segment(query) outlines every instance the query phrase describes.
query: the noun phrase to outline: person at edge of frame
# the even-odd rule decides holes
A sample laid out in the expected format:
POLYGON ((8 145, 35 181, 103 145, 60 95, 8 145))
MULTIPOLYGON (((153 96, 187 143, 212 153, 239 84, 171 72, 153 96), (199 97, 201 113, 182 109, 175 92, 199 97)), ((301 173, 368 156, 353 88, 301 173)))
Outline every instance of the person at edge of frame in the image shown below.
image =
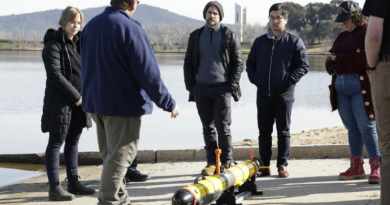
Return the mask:
POLYGON ((371 90, 376 118, 378 137, 378 141, 379 151, 381 156, 380 161, 380 169, 381 173, 380 184, 381 188, 380 201, 381 205, 390 205, 390 82, 390 4, 389 0, 366 0, 362 13, 370 18, 369 19, 365 41, 366 54, 367 58, 367 68, 370 72, 371 78, 371 90))

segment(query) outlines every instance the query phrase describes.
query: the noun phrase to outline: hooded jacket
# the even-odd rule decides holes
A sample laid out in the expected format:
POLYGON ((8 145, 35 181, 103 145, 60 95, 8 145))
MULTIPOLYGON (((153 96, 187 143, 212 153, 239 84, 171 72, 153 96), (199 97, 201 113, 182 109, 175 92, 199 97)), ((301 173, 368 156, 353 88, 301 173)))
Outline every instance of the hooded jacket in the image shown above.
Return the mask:
MULTIPOLYGON (((76 102, 80 101, 81 95, 77 89, 72 85, 73 79, 71 62, 79 59, 70 59, 71 57, 68 50, 70 48, 74 49, 76 55, 79 55, 78 36, 74 36, 74 40, 75 44, 74 45, 70 39, 66 38, 61 28, 60 27, 57 31, 53 29, 48 29, 44 37, 44 48, 42 53, 42 57, 44 64, 47 76, 45 94, 44 98, 43 113, 41 120, 41 126, 42 132, 67 133, 69 128, 69 112, 76 102)), ((84 126, 88 128, 92 126, 91 118, 89 114, 85 114, 85 124, 84 126)))

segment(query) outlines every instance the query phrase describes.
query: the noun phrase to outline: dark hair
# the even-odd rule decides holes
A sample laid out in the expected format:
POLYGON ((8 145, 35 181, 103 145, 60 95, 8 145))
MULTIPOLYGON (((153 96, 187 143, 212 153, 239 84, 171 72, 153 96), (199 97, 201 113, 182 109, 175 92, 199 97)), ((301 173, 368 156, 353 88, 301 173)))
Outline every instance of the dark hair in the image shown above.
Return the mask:
POLYGON ((358 26, 362 26, 366 21, 367 17, 362 14, 361 9, 360 9, 357 11, 352 12, 350 17, 353 23, 354 23, 358 26))
POLYGON ((274 4, 270 7, 269 12, 270 15, 271 11, 281 11, 282 13, 283 18, 284 18, 288 19, 289 11, 288 13, 287 6, 285 4, 281 3, 278 3, 274 4))
POLYGON ((133 5, 135 2, 135 0, 111 0, 110 5, 111 3, 111 6, 124 10, 126 10, 128 6, 133 5))

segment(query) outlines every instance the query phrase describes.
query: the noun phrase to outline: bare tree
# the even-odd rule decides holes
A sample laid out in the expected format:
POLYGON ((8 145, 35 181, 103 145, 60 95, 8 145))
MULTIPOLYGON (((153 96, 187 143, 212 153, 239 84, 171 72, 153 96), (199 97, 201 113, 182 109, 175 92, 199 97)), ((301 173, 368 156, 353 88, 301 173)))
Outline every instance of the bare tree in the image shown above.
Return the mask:
POLYGON ((184 46, 183 41, 188 32, 187 26, 185 25, 184 25, 177 24, 173 25, 173 36, 174 36, 178 46, 178 51, 181 51, 179 50, 184 49, 184 46))
POLYGON ((246 24, 245 28, 243 31, 243 38, 245 42, 249 42, 251 46, 252 45, 255 39, 261 35, 265 33, 266 29, 265 27, 260 25, 261 24, 256 23, 254 24, 246 24))
POLYGON ((155 46, 158 45, 158 29, 154 26, 146 25, 144 28, 144 29, 148 35, 149 40, 153 50, 154 51, 156 50, 155 46))
POLYGON ((163 24, 158 27, 158 32, 161 38, 163 47, 163 50, 167 50, 169 46, 170 51, 171 50, 173 50, 172 39, 173 34, 172 33, 172 28, 171 26, 166 24, 163 24))

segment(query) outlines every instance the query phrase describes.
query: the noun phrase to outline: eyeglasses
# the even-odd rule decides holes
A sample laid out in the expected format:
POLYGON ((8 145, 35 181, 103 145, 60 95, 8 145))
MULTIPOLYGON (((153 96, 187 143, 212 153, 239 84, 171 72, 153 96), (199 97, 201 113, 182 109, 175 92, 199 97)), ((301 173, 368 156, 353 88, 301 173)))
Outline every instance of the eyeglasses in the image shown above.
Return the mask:
POLYGON ((280 20, 285 19, 281 16, 276 16, 278 17, 271 16, 267 17, 269 18, 269 20, 273 21, 277 20, 275 21, 282 21, 280 20))

